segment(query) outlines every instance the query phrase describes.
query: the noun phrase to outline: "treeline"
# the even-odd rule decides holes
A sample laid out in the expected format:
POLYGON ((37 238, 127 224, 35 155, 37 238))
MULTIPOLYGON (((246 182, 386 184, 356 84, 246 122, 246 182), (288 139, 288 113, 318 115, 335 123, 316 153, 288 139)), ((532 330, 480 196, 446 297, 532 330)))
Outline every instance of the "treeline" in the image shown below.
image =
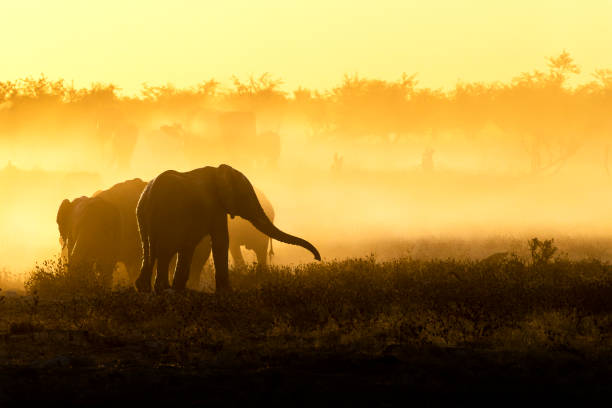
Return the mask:
POLYGON ((521 138, 525 148, 531 152, 533 169, 546 166, 541 156, 543 151, 555 151, 555 157, 548 157, 548 165, 569 156, 587 140, 606 141, 612 134, 612 69, 597 70, 590 82, 575 86, 568 86, 568 80, 581 71, 570 55, 565 51, 558 56, 547 58, 548 70, 522 73, 508 83, 492 82, 459 83, 450 91, 419 87, 416 75, 404 75, 395 82, 347 75, 340 85, 330 90, 320 91, 300 88, 290 93, 281 90, 282 81, 267 74, 244 81, 234 78, 231 88, 225 88, 212 78, 189 88, 144 85, 139 96, 119 96, 118 87, 112 84, 94 84, 88 88, 77 89, 63 80, 52 81, 43 76, 0 83, 0 138, 7 138, 24 130, 61 129, 66 126, 99 129, 100 124, 129 120, 141 126, 147 126, 163 118, 169 124, 180 123, 187 127, 196 119, 211 112, 235 110, 256 112, 258 123, 264 122, 277 129, 282 121, 290 121, 308 126, 316 137, 348 140, 365 136, 387 142, 393 142, 407 136, 434 140, 439 134, 450 133, 474 139, 487 137, 486 130, 494 127, 503 138, 521 138))

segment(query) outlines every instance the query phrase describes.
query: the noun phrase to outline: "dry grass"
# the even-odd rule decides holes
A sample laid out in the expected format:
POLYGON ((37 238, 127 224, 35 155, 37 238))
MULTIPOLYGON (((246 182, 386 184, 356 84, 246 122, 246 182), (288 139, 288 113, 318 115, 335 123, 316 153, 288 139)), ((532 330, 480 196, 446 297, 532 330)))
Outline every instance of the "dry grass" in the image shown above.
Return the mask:
POLYGON ((612 265, 596 260, 571 261, 562 257, 553 258, 555 251, 551 241, 531 241, 531 259, 522 259, 511 253, 479 261, 397 259, 379 263, 372 257, 290 267, 272 267, 264 271, 252 269, 232 272, 233 293, 223 296, 202 292, 143 294, 126 287, 105 288, 93 277, 76 273, 69 274, 57 261, 49 261, 35 269, 26 283, 27 295, 5 298, 1 306, 4 310, 0 330, 6 333, 27 322, 41 330, 83 330, 102 336, 121 338, 134 337, 182 345, 186 349, 205 344, 229 343, 241 349, 259 345, 305 348, 352 346, 374 350, 397 344, 427 344, 514 349, 567 347, 584 350, 609 349, 612 323, 612 265))

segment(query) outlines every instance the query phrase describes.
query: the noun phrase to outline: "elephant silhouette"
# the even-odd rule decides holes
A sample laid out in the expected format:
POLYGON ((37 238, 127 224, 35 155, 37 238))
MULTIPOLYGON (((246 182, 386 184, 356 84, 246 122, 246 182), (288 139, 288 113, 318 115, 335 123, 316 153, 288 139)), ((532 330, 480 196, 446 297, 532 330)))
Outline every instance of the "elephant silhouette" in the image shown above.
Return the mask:
MULTIPOLYGON (((137 278, 142 260, 142 246, 136 218, 136 207, 139 199, 147 183, 139 178, 135 178, 113 185, 110 189, 97 191, 92 195, 111 204, 118 210, 120 229, 116 258, 117 262, 123 262, 131 282, 137 278)), ((251 223, 239 217, 229 220, 228 226, 230 238, 229 248, 235 265, 239 267, 245 264, 240 247, 244 246, 255 251, 259 265, 263 266, 267 265, 267 254, 270 238, 256 229, 251 223)), ((211 238, 207 235, 197 246, 194 252, 187 287, 194 289, 199 289, 201 272, 211 253, 211 238)), ((274 221, 274 210, 269 201, 261 191, 255 189, 256 194, 269 220, 274 221)), ((104 246, 103 235, 96 235, 96 231, 86 232, 91 235, 89 246, 93 248, 88 251, 94 251, 94 245, 104 246)), ((63 212, 60 228, 71 220, 77 213, 63 212)), ((84 200, 88 197, 82 197, 77 200, 84 200)), ((60 224, 58 215, 58 225, 60 224)))
POLYGON ((228 271, 228 259, 229 237, 227 216, 233 217, 239 216, 247 220, 258 230, 272 238, 287 243, 301 246, 310 251, 317 260, 321 259, 318 250, 309 242, 301 238, 287 234, 275 227, 264 211, 250 182, 242 173, 227 165, 223 164, 218 167, 207 166, 186 172, 170 170, 161 173, 147 184, 139 200, 136 210, 137 220, 143 248, 143 261, 140 274, 134 284, 139 291, 151 291, 153 268, 157 263, 157 274, 154 285, 155 291, 161 291, 170 287, 168 270, 172 256, 178 255, 172 287, 178 290, 185 289, 196 247, 206 235, 210 235, 215 272, 216 292, 226 292, 231 290, 228 271))
POLYGON ((118 258, 121 229, 119 210, 112 204, 98 197, 87 197, 83 196, 72 201, 67 199, 63 200, 58 210, 56 221, 57 221, 63 251, 67 257, 68 267, 99 274, 104 285, 108 287, 112 286, 113 271, 118 258))

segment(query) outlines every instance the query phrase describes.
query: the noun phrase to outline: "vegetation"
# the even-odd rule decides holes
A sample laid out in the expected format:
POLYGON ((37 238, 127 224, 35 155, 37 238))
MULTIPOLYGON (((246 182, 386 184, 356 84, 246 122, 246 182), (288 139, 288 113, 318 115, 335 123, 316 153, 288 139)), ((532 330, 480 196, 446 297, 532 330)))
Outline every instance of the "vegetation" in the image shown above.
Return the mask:
POLYGON ((552 240, 530 240, 530 258, 524 259, 514 253, 501 253, 479 261, 397 259, 380 263, 371 257, 289 267, 273 267, 261 272, 252 267, 230 271, 234 292, 215 296, 210 274, 202 292, 144 294, 127 287, 105 288, 95 277, 66 271, 58 259, 36 267, 26 282, 27 294, 0 297, 0 375, 10 397, 40 402, 59 399, 77 404, 121 398, 148 398, 152 401, 217 401, 223 404, 256 400, 286 404, 299 399, 315 402, 332 395, 345 401, 378 403, 425 398, 443 400, 467 395, 483 397, 500 392, 515 396, 600 401, 608 384, 612 321, 612 265, 593 259, 573 261, 557 254, 552 240), (241 392, 227 394, 228 383, 241 392))
POLYGON ((592 352, 609 349, 612 324, 612 266, 597 260, 570 261, 561 257, 553 258, 552 241, 530 241, 531 259, 525 261, 512 253, 477 261, 395 259, 387 262, 376 262, 373 257, 291 267, 272 267, 264 272, 234 270, 231 277, 235 290, 231 295, 219 296, 207 292, 165 293, 154 295, 138 293, 131 288, 117 287, 110 291, 94 279, 67 273, 59 262, 48 262, 36 268, 26 283, 28 296, 8 299, 3 303, 3 331, 8 332, 28 322, 43 330, 83 330, 105 337, 152 339, 173 345, 191 353, 214 345, 239 349, 262 346, 285 347, 300 349, 347 346, 374 351, 396 344, 433 344, 456 347, 471 346, 514 349, 563 347, 592 352))
POLYGON ((94 130, 95 126, 128 118, 136 124, 149 124, 159 117, 182 124, 185 130, 194 131, 190 125, 208 113, 220 110, 254 111, 264 121, 290 120, 305 125, 316 139, 350 140, 365 137, 392 144, 405 137, 425 145, 435 142, 445 133, 452 133, 454 138, 475 147, 510 145, 523 152, 534 173, 558 168, 586 143, 595 143, 605 150, 612 127, 609 113, 612 108, 612 69, 600 69, 593 73, 593 81, 570 87, 569 80, 581 70, 566 50, 559 56, 547 58, 548 70, 521 73, 509 83, 458 83, 453 90, 445 91, 419 87, 416 75, 403 74, 399 80, 393 81, 346 76, 340 85, 330 90, 320 91, 301 88, 289 93, 281 89, 282 81, 267 74, 244 81, 234 77, 232 87, 224 88, 213 78, 187 89, 178 89, 171 85, 159 86, 144 85, 140 96, 120 96, 118 86, 111 84, 94 84, 88 89, 76 89, 62 80, 53 81, 43 77, 0 82, 0 135, 20 134, 20 141, 39 130, 56 129, 58 133, 47 137, 61 138, 71 134, 85 135, 97 143, 103 143, 95 138, 108 137, 94 130))

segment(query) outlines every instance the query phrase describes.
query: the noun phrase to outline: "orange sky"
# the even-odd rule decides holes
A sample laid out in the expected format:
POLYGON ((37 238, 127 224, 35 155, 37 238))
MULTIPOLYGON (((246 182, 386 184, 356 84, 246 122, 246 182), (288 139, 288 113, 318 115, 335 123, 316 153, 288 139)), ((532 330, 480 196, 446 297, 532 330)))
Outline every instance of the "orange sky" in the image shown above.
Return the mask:
POLYGON ((567 49, 584 71, 580 80, 587 80, 595 68, 612 68, 612 0, 571 1, 555 0, 496 2, 484 0, 372 1, 293 1, 279 0, 257 1, 194 1, 178 0, 166 2, 131 0, 80 1, 76 0, 50 1, 21 0, 0 6, 3 22, 0 26, 2 57, 0 80, 10 80, 43 73, 52 79, 64 78, 78 86, 87 86, 93 81, 113 82, 129 93, 137 91, 143 82, 155 85, 171 82, 178 86, 189 86, 205 79, 214 78, 229 86, 232 73, 241 78, 271 72, 274 77, 283 79, 287 90, 302 86, 324 90, 339 84, 345 73, 392 80, 399 78, 402 72, 417 73, 422 87, 450 87, 459 79, 466 81, 508 80, 522 71, 547 68, 545 58, 567 49))

